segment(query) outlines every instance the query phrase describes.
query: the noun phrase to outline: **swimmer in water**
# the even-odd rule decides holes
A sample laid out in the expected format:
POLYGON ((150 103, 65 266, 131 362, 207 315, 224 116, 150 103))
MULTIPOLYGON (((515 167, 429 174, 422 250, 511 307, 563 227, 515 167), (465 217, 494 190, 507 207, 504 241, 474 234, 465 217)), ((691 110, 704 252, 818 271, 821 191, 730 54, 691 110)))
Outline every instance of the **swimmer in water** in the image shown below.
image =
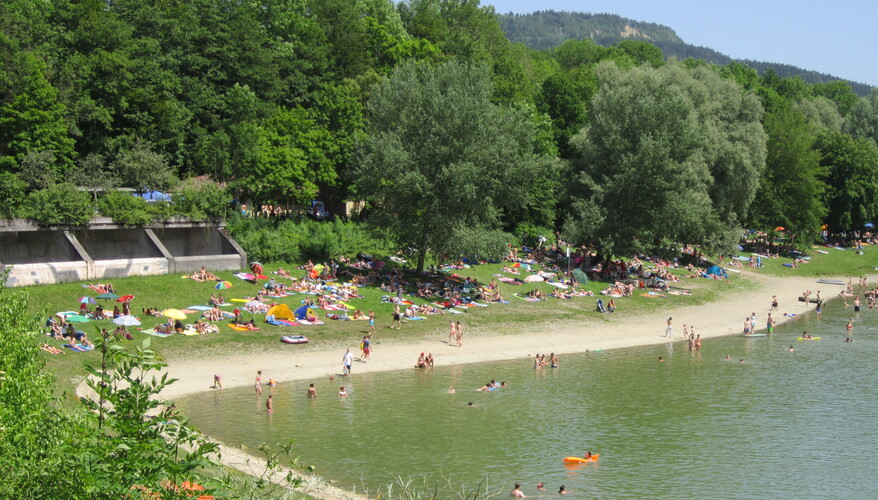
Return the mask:
POLYGON ((794 347, 795 346, 791 345, 789 347, 789 352, 794 352, 794 347))
POLYGON ((268 413, 273 413, 272 397, 273 396, 269 395, 266 401, 265 405, 268 413))
POLYGON ((536 487, 537 490, 545 490, 544 483, 539 481, 536 487))
POLYGON ((313 383, 311 383, 307 391, 307 397, 310 398, 315 398, 317 397, 317 393, 316 388, 315 388, 313 383))
POLYGON ((561 485, 558 493, 561 495, 566 495, 567 493, 565 485, 561 485))

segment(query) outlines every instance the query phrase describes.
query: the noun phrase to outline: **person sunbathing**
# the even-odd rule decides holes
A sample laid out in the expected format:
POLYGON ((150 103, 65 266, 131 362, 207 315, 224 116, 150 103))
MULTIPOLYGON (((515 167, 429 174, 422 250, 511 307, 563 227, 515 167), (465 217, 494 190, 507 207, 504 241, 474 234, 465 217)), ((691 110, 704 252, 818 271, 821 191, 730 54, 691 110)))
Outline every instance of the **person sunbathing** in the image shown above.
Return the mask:
POLYGON ((41 349, 52 354, 60 354, 64 351, 62 351, 48 344, 44 344, 40 346, 41 349))
POLYGON ((154 326, 154 332, 158 333, 167 334, 171 334, 172 332, 172 325, 166 324, 167 323, 162 323, 154 326))
POLYGON ((354 320, 366 320, 367 318, 365 314, 359 309, 356 309, 352 314, 351 318, 354 320))
POLYGON ((306 320, 310 322, 316 322, 318 318, 316 314, 310 307, 306 313, 306 320))

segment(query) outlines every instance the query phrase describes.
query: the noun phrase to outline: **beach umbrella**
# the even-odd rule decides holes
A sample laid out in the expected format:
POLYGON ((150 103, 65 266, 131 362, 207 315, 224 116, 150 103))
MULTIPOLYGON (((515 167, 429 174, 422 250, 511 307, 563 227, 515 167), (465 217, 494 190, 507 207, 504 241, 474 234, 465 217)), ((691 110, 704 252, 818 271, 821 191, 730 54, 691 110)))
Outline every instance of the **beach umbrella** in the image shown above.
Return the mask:
POLYGON ((572 271, 573 276, 580 285, 584 285, 588 283, 588 278, 585 272, 581 268, 577 268, 572 271))
POLYGON ((540 276, 535 274, 534 275, 530 275, 524 278, 523 282, 541 282, 545 280, 540 276))
POLYGON ((100 299, 110 300, 117 299, 119 298, 119 296, 113 293, 102 293, 95 298, 100 299))
POLYGON ((69 322, 70 323, 85 323, 90 321, 87 317, 80 315, 76 314, 74 315, 70 315, 65 317, 65 321, 69 322))
POLYGON ((95 298, 86 296, 84 296, 79 298, 79 303, 84 304, 96 304, 96 302, 95 298))
POLYGON ((116 325, 125 326, 138 326, 142 324, 135 316, 127 315, 125 316, 120 316, 112 320, 116 325))
POLYGON ((134 299, 136 297, 133 295, 125 295, 120 297, 115 301, 120 302, 128 302, 134 299))
POLYGON ((217 283, 214 288, 220 290, 224 290, 232 287, 233 286, 231 282, 227 281, 222 281, 218 283, 217 283))
POLYGON ((326 267, 322 264, 317 264, 313 266, 313 270, 317 272, 318 274, 322 272, 325 268, 326 267))
POLYGON ((161 312, 162 315, 171 319, 179 320, 183 320, 188 317, 181 311, 176 309, 167 309, 161 312))

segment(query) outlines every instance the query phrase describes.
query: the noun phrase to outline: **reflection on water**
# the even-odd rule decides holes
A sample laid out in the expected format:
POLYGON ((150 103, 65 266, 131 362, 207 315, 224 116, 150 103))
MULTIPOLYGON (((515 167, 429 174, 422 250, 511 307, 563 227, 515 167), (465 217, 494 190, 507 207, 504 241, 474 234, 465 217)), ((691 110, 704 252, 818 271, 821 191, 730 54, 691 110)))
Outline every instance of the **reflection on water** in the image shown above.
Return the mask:
POLYGON ((274 414, 266 415, 263 399, 250 388, 209 392, 176 403, 204 433, 233 445, 250 447, 293 440, 303 464, 315 464, 318 472, 346 488, 376 487, 392 482, 395 476, 428 475, 434 481, 473 485, 485 477, 507 489, 518 480, 529 497, 556 497, 559 485, 565 484, 572 497, 775 498, 818 496, 837 498, 866 498, 878 496, 878 482, 871 456, 878 443, 872 428, 878 409, 878 377, 872 359, 878 343, 878 312, 865 310, 856 318, 855 343, 844 343, 844 325, 852 312, 837 301, 826 306, 822 319, 807 316, 777 328, 772 337, 747 339, 739 337, 706 340, 701 352, 690 352, 683 343, 563 356, 560 369, 532 370, 530 359, 356 376, 350 379, 284 383, 273 389, 274 414), (600 463, 566 466, 561 459, 589 451, 601 454, 600 463), (509 388, 488 392, 475 391, 491 379, 508 382, 509 388), (796 342, 803 330, 824 338, 820 341, 796 342), (309 382, 316 383, 318 399, 305 398, 309 382), (350 396, 338 398, 339 386, 345 385, 350 396), (534 490, 538 480, 548 485, 544 492, 534 490), (452 384, 458 393, 447 393, 452 384))

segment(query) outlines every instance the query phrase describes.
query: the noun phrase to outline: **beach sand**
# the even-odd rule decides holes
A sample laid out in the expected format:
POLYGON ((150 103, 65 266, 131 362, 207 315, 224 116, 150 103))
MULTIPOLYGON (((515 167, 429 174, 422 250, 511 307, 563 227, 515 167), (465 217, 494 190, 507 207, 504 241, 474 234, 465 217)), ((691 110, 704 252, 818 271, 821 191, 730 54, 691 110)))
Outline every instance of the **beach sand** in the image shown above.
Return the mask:
MULTIPOLYGON (((842 287, 816 284, 816 278, 764 276, 744 271, 742 277, 752 282, 752 287, 716 302, 686 307, 673 307, 673 297, 655 300, 667 300, 668 308, 637 316, 596 315, 588 320, 532 322, 499 331, 467 329, 465 316, 454 316, 465 325, 462 348, 447 344, 447 327, 430 339, 393 341, 382 339, 386 326, 378 327, 369 363, 353 362, 352 375, 412 368, 421 352, 432 352, 437 366, 526 358, 538 353, 570 354, 599 349, 611 349, 682 341, 683 324, 694 325, 702 339, 741 333, 743 319, 753 312, 757 312, 757 329, 763 329, 773 294, 779 298, 780 308, 773 316, 777 324, 787 321, 786 312, 802 314, 808 310, 798 298, 804 290, 822 288, 824 298, 833 298, 842 287), (668 316, 673 317, 674 339, 664 338, 668 316)), ((170 399, 193 393, 211 390, 214 374, 221 374, 224 389, 253 385, 257 370, 262 370, 264 382, 271 376, 280 382, 340 376, 345 348, 350 348, 356 360, 360 354, 358 338, 352 338, 349 344, 319 350, 297 351, 295 346, 278 344, 277 350, 232 353, 207 359, 189 358, 185 352, 169 355, 167 373, 179 380, 164 391, 162 397, 170 399)), ((581 299, 584 308, 594 308, 594 299, 581 299)), ((447 318, 430 319, 447 325, 447 318)), ((618 303, 624 307, 624 298, 618 303)))

